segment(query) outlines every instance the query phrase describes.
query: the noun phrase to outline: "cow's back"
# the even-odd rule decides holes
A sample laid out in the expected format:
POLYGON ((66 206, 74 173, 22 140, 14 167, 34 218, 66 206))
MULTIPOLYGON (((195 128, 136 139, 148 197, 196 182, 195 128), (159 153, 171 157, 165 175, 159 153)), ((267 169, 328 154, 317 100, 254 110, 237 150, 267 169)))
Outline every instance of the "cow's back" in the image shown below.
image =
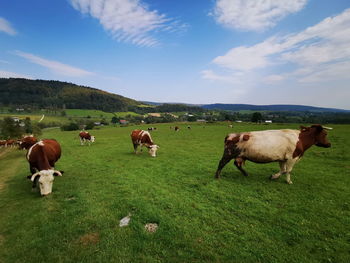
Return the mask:
POLYGON ((61 148, 59 144, 56 140, 49 139, 45 139, 45 140, 40 141, 32 146, 28 151, 27 156, 27 160, 32 164, 36 166, 38 165, 38 155, 40 159, 42 154, 41 150, 42 151, 43 151, 46 156, 48 161, 51 166, 53 166, 56 161, 60 158, 61 154, 61 148), (38 144, 42 142, 44 146, 38 144))
POLYGON ((293 157, 292 156, 297 144, 300 131, 296 130, 289 130, 274 130, 258 131, 234 134, 230 134, 226 139, 227 142, 231 141, 235 141, 235 145, 240 152, 240 156, 242 156, 249 160, 262 163, 289 159, 293 157))
POLYGON ((135 143, 138 141, 139 141, 142 131, 143 130, 133 130, 130 136, 131 136, 132 141, 135 143))

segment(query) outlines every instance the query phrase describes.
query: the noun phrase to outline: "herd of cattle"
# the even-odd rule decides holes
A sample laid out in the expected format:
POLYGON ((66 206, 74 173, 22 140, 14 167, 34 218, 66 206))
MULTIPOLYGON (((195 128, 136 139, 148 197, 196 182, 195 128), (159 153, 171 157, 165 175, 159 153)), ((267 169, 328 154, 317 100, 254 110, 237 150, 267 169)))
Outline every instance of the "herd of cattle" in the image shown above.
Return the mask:
MULTIPOLYGON (((279 162, 280 171, 269 178, 276 179, 282 175, 286 175, 286 180, 288 184, 292 184, 290 177, 290 173, 297 161, 299 161, 307 149, 314 145, 327 148, 331 146, 327 138, 327 130, 333 129, 316 124, 309 127, 305 127, 301 126, 300 130, 285 129, 281 130, 270 130, 236 133, 229 134, 225 137, 224 144, 224 152, 217 169, 215 177, 220 178, 221 171, 228 162, 234 159, 234 165, 241 171, 244 176, 248 175, 243 166, 246 160, 259 163, 279 162)), ((32 135, 23 137, 20 141, 12 140, 0 141, 0 147, 10 147, 16 145, 21 149, 27 149, 26 158, 29 164, 31 175, 27 177, 33 182, 33 188, 39 186, 40 192, 42 196, 49 195, 52 191, 52 187, 55 176, 62 176, 63 171, 54 170, 55 164, 59 159, 61 155, 61 148, 59 143, 53 139, 44 139, 39 141, 32 135)), ((154 143, 149 132, 157 129, 152 127, 148 129, 150 131, 140 130, 133 130, 131 134, 131 138, 135 153, 136 155, 138 146, 142 152, 142 146, 148 147, 150 156, 155 157, 159 146, 154 143)), ((81 145, 88 143, 89 145, 95 141, 95 137, 82 130, 79 134, 81 145)), ((173 130, 180 131, 177 125, 173 130)))

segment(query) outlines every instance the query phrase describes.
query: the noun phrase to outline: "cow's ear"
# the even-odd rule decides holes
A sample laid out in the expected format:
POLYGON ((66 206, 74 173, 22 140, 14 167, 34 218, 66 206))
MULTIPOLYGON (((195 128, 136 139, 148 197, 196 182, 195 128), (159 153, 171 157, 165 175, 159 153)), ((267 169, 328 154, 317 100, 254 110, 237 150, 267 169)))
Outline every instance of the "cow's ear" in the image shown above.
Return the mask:
POLYGON ((308 127, 302 126, 301 124, 300 129, 303 133, 304 132, 308 130, 308 127))

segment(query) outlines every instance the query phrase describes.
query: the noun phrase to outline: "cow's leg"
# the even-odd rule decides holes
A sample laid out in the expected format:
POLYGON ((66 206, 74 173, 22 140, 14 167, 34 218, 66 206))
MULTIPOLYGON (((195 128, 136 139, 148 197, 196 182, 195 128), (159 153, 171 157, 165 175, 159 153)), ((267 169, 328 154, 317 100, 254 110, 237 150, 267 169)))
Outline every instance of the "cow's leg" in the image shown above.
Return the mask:
POLYGON ((81 145, 83 145, 83 139, 81 137, 80 140, 81 145))
POLYGON ((279 172, 275 174, 270 177, 271 180, 278 179, 281 175, 286 173, 286 161, 281 161, 279 162, 280 170, 279 172))
MULTIPOLYGON (((32 175, 36 173, 36 168, 35 168, 31 165, 30 164, 30 169, 31 175, 27 176, 28 179, 31 179, 32 175)), ((35 189, 37 185, 37 182, 40 176, 36 176, 36 177, 32 184, 32 189, 35 189)))
POLYGON ((242 167, 244 163, 244 159, 243 159, 240 157, 239 157, 235 159, 234 164, 241 172, 244 176, 248 176, 247 172, 242 168, 242 167))
POLYGON ((137 143, 133 143, 134 151, 135 154, 137 154, 137 150, 138 144, 137 143))
POLYGON ((233 159, 233 156, 224 152, 224 154, 222 158, 219 163, 215 176, 215 178, 219 179, 220 177, 221 170, 223 169, 225 165, 233 159))
POLYGON ((292 184, 292 182, 290 178, 290 174, 292 170, 294 165, 295 165, 296 161, 297 160, 292 159, 294 160, 288 160, 286 163, 286 172, 285 170, 286 177, 286 181, 288 184, 292 184))

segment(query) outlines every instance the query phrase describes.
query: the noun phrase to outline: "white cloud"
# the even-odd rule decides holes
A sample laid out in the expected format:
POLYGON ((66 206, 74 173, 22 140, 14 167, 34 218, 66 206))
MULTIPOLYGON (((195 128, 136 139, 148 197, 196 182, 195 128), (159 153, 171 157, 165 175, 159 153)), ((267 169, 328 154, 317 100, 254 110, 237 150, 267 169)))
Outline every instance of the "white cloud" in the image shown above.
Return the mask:
POLYGON ((221 81, 233 84, 236 84, 241 83, 240 79, 239 77, 243 74, 239 72, 238 72, 233 75, 229 75, 229 76, 215 73, 214 71, 210 70, 205 70, 201 71, 202 78, 205 79, 213 81, 221 81))
POLYGON ((4 71, 0 70, 0 78, 19 78, 34 79, 31 76, 19 73, 12 72, 6 71, 4 71))
POLYGON ((270 75, 264 78, 263 81, 268 84, 274 84, 279 82, 285 79, 285 77, 281 75, 273 74, 274 75, 270 75))
POLYGON ((217 0, 214 10, 214 15, 217 22, 231 28, 242 30, 260 31, 272 27, 280 20, 289 14, 300 11, 306 4, 308 0, 253 0, 255 1, 247 0, 217 0))
POLYGON ((179 28, 179 30, 183 30, 183 24, 181 24, 177 21, 169 19, 163 14, 159 14, 157 10, 150 11, 146 5, 139 0, 69 0, 74 8, 84 14, 88 14, 99 20, 99 21, 106 31, 110 33, 117 41, 131 43, 140 46, 155 46, 159 44, 158 40, 153 36, 160 31, 166 31, 171 32, 179 28))
POLYGON ((17 34, 16 30, 14 29, 8 21, 1 17, 0 18, 0 31, 2 31, 8 34, 13 36, 17 34))
POLYGON ((57 74, 73 77, 82 77, 94 75, 96 74, 82 69, 65 64, 56 61, 50 60, 48 60, 32 54, 19 51, 15 51, 14 54, 15 54, 26 59, 31 62, 35 64, 37 64, 49 69, 53 72, 57 74))
POLYGON ((299 82, 322 82, 322 79, 342 78, 347 80, 350 70, 350 9, 348 9, 336 16, 327 18, 314 26, 308 28, 298 33, 276 37, 271 37, 262 42, 252 46, 241 46, 233 48, 224 55, 214 59, 213 63, 223 69, 230 71, 230 75, 234 75, 238 72, 245 73, 251 72, 257 70, 274 70, 278 72, 264 78, 265 82, 274 82, 292 78, 299 82), (281 66, 295 67, 294 71, 281 73, 281 66), (274 69, 277 64, 280 67, 274 69))

